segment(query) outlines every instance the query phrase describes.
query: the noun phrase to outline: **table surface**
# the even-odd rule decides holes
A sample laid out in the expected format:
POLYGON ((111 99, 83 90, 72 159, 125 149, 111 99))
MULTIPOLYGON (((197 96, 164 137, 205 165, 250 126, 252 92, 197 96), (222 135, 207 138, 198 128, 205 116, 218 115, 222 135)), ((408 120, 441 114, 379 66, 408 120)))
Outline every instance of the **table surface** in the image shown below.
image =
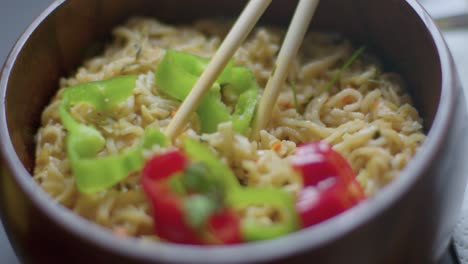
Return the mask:
MULTIPOLYGON (((36 16, 37 17, 53 0, 0 0, 2 4, 2 8, 0 8, 0 30, 2 37, 0 40, 0 64, 2 64, 16 40, 36 16)), ((459 72, 462 80, 466 87, 468 87, 468 49, 466 46, 468 39, 468 28, 466 29, 456 30, 445 32, 444 35, 457 63, 459 72)), ((462 0, 448 0, 444 1, 438 0, 420 0, 430 13, 435 17, 439 17, 451 14, 455 14, 463 12, 468 12, 468 1, 462 0)), ((3 263, 15 264, 19 263, 6 237, 3 227, 0 222, 0 262, 3 263)), ((444 264, 458 263, 450 254, 446 254, 441 262, 444 264)), ((468 196, 466 196, 462 211, 468 213, 468 196)))

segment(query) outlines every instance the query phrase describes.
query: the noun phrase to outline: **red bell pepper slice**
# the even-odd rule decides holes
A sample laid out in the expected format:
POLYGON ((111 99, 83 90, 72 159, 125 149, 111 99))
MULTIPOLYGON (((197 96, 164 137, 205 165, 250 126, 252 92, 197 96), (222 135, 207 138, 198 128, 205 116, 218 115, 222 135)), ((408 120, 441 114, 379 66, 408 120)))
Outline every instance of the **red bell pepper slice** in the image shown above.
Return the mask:
POLYGON ((237 244, 243 241, 241 229, 241 222, 239 217, 232 211, 227 209, 222 212, 212 215, 208 222, 208 229, 213 236, 215 240, 219 241, 220 244, 237 244))
MULTIPOLYGON (((147 180, 152 181, 164 180, 178 172, 182 172, 189 162, 185 155, 184 155, 179 151, 172 151, 165 154, 156 156, 147 162, 143 170, 143 176, 142 180, 145 181, 147 180)), ((145 182, 143 182, 143 186, 145 186, 145 182)))
POLYGON ((349 163, 327 143, 323 142, 317 142, 309 143, 299 147, 292 159, 292 166, 303 175, 304 188, 299 194, 296 203, 296 209, 303 227, 311 226, 319 223, 341 213, 357 204, 365 199, 365 194, 360 185, 355 179, 355 175, 349 163))
POLYGON ((337 181, 332 183, 332 185, 322 190, 318 187, 308 186, 300 192, 296 204, 296 208, 303 227, 308 227, 319 223, 341 213, 354 206, 366 198, 360 186, 354 179, 351 183, 346 183, 343 181, 337 181))
POLYGON ((190 196, 184 196, 178 193, 171 185, 171 181, 175 175, 180 175, 184 177, 184 171, 188 166, 189 162, 186 156, 179 151, 173 151, 165 154, 154 157, 145 166, 141 180, 144 190, 151 202, 156 235, 163 239, 174 243, 199 245, 206 244, 231 244, 240 243, 242 240, 240 228, 240 219, 235 213, 225 208, 216 211, 208 217, 204 226, 198 228, 192 227, 187 219, 188 214, 186 210, 196 210, 193 208, 185 208, 186 203, 195 193, 191 192, 190 196))
POLYGON ((328 178, 333 178, 337 177, 344 180, 346 183, 351 181, 356 177, 349 163, 327 143, 323 141, 314 142, 303 145, 298 148, 296 154, 293 156, 291 161, 293 168, 302 173, 304 186, 314 186, 328 178))
POLYGON ((147 184, 145 189, 150 198, 153 209, 153 215, 156 235, 161 238, 175 243, 188 244, 202 244, 202 242, 199 238, 198 233, 189 226, 185 221, 183 206, 183 200, 171 190, 167 181, 161 181, 157 182, 153 182, 150 187, 147 184))

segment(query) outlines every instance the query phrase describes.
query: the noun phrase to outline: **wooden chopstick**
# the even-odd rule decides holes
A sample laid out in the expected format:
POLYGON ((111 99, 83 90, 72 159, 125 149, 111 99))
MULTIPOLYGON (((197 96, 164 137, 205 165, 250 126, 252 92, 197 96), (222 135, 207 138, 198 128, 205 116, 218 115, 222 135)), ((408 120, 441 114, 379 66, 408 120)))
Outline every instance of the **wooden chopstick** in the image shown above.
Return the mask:
POLYGON ((272 0, 251 0, 246 7, 237 21, 234 25, 216 53, 210 62, 206 69, 193 88, 188 96, 184 101, 174 117, 166 129, 165 133, 171 140, 175 139, 184 127, 206 93, 212 86, 240 45, 247 37, 269 5, 271 4, 272 0))
POLYGON ((308 28, 320 0, 300 0, 289 28, 272 74, 269 79, 264 92, 260 101, 254 121, 251 137, 257 139, 260 131, 266 127, 271 118, 273 108, 276 104, 280 91, 287 77, 287 75, 293 60, 297 54, 308 28))

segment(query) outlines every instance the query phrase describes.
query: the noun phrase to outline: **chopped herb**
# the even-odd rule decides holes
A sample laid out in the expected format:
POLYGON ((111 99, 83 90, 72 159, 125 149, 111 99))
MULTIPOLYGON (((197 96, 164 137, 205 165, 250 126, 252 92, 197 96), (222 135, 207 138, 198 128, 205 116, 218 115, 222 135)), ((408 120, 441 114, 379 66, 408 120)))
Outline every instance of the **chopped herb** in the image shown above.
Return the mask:
POLYGON ((180 174, 179 174, 171 177, 168 182, 171 189, 175 192, 181 195, 186 195, 186 191, 185 187, 182 182, 181 179, 183 176, 180 174))
POLYGON ((380 130, 378 130, 374 133, 373 138, 374 140, 380 138, 381 137, 381 133, 380 130))
POLYGON ((184 205, 186 214, 186 220, 189 225, 194 228, 199 228, 203 227, 208 219, 216 209, 216 205, 214 201, 205 196, 201 195, 193 195, 186 200, 184 205))
POLYGON ((141 55, 142 51, 142 46, 137 44, 136 45, 136 50, 135 61, 138 61, 141 55))
POLYGON ((307 104, 306 103, 305 108, 307 108, 307 106, 313 99, 314 101, 315 96, 314 98, 314 95, 311 96, 306 100, 307 104))
POLYGON ((370 79, 367 81, 370 83, 380 84, 382 82, 380 80, 370 79))
POLYGON ((208 176, 209 172, 205 165, 202 163, 193 163, 188 166, 185 170, 185 174, 183 178, 183 183, 186 189, 190 191, 202 192, 206 192, 207 190, 210 186, 208 186, 208 176))
POLYGON ((197 163, 192 163, 186 168, 182 177, 182 184, 188 193, 197 193, 188 197, 185 201, 186 221, 192 228, 199 228, 203 226, 214 211, 218 210, 224 207, 224 189, 222 185, 213 175, 209 168, 204 163, 199 162, 197 163))
POLYGON ((182 183, 185 189, 189 192, 200 193, 211 199, 211 200, 216 202, 216 207, 221 208, 224 202, 224 198, 225 192, 224 188, 221 182, 217 179, 206 165, 202 163, 192 163, 185 169, 184 174, 182 178, 182 183))
POLYGON ((120 73, 120 74, 124 74, 126 71, 130 70, 131 67, 138 65, 136 62, 132 62, 132 63, 127 64, 122 67, 120 73))
POLYGON ((297 88, 296 83, 293 79, 293 81, 291 81, 291 86, 293 94, 294 104, 295 108, 297 113, 300 114, 300 110, 297 96, 297 88))
POLYGON ((342 75, 355 61, 365 50, 366 48, 367 47, 363 46, 356 51, 354 53, 350 58, 338 72, 337 72, 329 83, 324 91, 327 92, 332 88, 342 75))
POLYGON ((123 74, 128 70, 129 70, 129 68, 133 66, 137 66, 139 64, 137 63, 141 55, 142 51, 142 45, 138 44, 135 44, 135 47, 136 51, 134 61, 130 63, 123 66, 120 73, 123 74))

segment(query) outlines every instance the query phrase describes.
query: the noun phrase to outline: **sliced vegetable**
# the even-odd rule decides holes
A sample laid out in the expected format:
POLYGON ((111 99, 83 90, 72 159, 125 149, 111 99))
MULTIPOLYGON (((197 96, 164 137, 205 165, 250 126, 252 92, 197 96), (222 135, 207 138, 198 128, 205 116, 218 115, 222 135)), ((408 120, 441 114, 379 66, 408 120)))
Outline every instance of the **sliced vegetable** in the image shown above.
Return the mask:
POLYGON ((185 200, 185 210, 186 222, 194 229, 202 228, 210 217, 216 211, 217 207, 217 203, 213 200, 204 195, 193 195, 186 199, 185 200))
POLYGON ((187 244, 229 244, 241 242, 240 227, 240 221, 237 216, 224 207, 223 187, 210 176, 211 172, 200 163, 189 164, 185 155, 179 151, 173 151, 165 154, 156 156, 149 161, 143 170, 143 174, 141 179, 142 185, 152 205, 155 225, 155 233, 160 237, 171 242, 187 244))
POLYGON ((294 206, 294 196, 278 188, 246 187, 236 191, 228 193, 228 204, 237 210, 241 210, 251 206, 266 206, 275 210, 278 214, 278 219, 274 222, 267 225, 260 223, 255 219, 243 219, 242 224, 242 232, 244 241, 253 241, 273 239, 293 232, 299 229, 299 227, 296 210, 294 206))
MULTIPOLYGON (((230 63, 225 69, 211 89, 204 97, 197 111, 199 115, 203 132, 211 133, 217 130, 218 124, 229 121, 233 122, 234 130, 240 133, 244 133, 250 125, 253 117, 258 99, 259 88, 256 82, 253 74, 249 69, 242 67, 235 67, 230 63), (232 116, 227 106, 222 102, 221 90, 228 86, 238 98, 232 116)), ((163 92, 170 96, 182 101, 186 98, 208 64, 209 60, 186 53, 172 50, 168 50, 156 71, 156 83, 163 92)))
POLYGON ((302 226, 307 227, 317 224, 332 217, 341 213, 354 206, 366 198, 359 184, 354 180, 348 183, 341 180, 332 179, 330 186, 320 187, 309 186, 302 190, 299 195, 296 204, 296 208, 298 212, 302 226))
POLYGON ((314 186, 324 180, 331 178, 338 178, 342 179, 346 182, 350 182, 355 178, 355 174, 349 164, 340 154, 333 150, 330 145, 323 141, 319 141, 306 144, 301 146, 297 149, 296 154, 292 157, 291 162, 292 166, 303 175, 303 180, 304 186, 314 186))
POLYGON ((216 178, 212 176, 212 172, 201 162, 191 164, 186 167, 183 179, 183 183, 188 192, 192 192, 207 193, 212 192, 221 187, 220 182, 216 178))
POLYGON ((325 142, 317 142, 309 143, 298 148, 297 152, 292 158, 292 166, 302 174, 304 187, 300 192, 296 202, 296 207, 302 227, 306 227, 317 224, 323 221, 341 213, 357 204, 366 198, 360 185, 355 179, 355 175, 351 167, 348 163, 340 154, 333 150, 331 146, 325 142))
POLYGON ((161 155, 157 156, 148 161, 145 166, 142 173, 146 175, 146 179, 154 181, 163 180, 183 170, 187 166, 189 162, 185 155, 184 155, 179 151, 172 151, 161 155))
POLYGON ((233 210, 225 210, 221 212, 213 214, 208 222, 208 229, 212 235, 213 239, 220 244, 237 244, 243 242, 240 219, 233 210))
POLYGON ((142 184, 148 197, 150 198, 153 210, 153 216, 155 223, 155 232, 157 236, 170 242, 186 244, 204 244, 196 229, 192 228, 186 221, 184 203, 183 199, 170 188, 168 181, 162 180, 157 181, 147 180, 144 175, 142 184))
POLYGON ((202 144, 194 140, 188 139, 184 139, 184 150, 190 158, 191 160, 203 163, 211 171, 211 175, 218 178, 222 182, 228 192, 234 190, 241 188, 241 186, 236 177, 230 168, 221 162, 214 152, 202 144))
POLYGON ((299 228, 297 220, 297 215, 294 206, 294 197, 290 194, 279 188, 256 187, 242 187, 233 173, 227 165, 223 164, 215 154, 202 144, 190 139, 186 139, 184 143, 184 149, 192 160, 203 162, 208 166, 213 173, 212 175, 220 179, 226 188, 226 202, 228 207, 238 210, 242 210, 250 206, 254 206, 258 205, 271 207, 279 213, 279 220, 269 225, 264 225, 255 221, 246 219, 242 221, 242 232, 244 240, 248 241, 252 241, 270 239, 284 235, 295 231, 299 228))
POLYGON ((147 130, 139 145, 129 149, 123 153, 118 155, 109 155, 105 157, 97 157, 98 153, 102 150, 105 145, 105 139, 96 128, 82 124, 75 120, 71 115, 69 111, 74 104, 83 103, 91 104, 98 112, 107 113, 114 107, 125 100, 132 95, 136 80, 136 76, 124 76, 105 81, 82 84, 66 89, 63 94, 62 100, 59 106, 59 115, 65 127, 69 132, 66 140, 67 152, 78 189, 84 193, 92 193, 104 190, 119 182, 133 172, 140 170, 144 164, 144 159, 142 153, 143 149, 151 148, 154 144, 164 145, 169 143, 162 133, 152 130, 147 130))
POLYGON ((202 244, 197 232, 186 221, 184 203, 182 196, 178 194, 177 190, 173 190, 173 186, 177 181, 177 174, 184 170, 188 160, 178 151, 174 151, 165 154, 156 156, 147 162, 142 174, 141 181, 143 188, 152 205, 153 211, 153 217, 155 221, 155 234, 162 238, 175 243, 192 244, 202 244), (168 164, 165 162, 172 161, 168 164))
POLYGON ((241 241, 252 241, 275 238, 295 231, 299 228, 297 215, 294 204, 294 197, 279 188, 241 187, 232 171, 217 158, 214 153, 202 144, 187 138, 184 142, 184 149, 192 163, 188 164, 186 158, 180 151, 170 152, 157 156, 150 160, 143 170, 142 185, 153 206, 156 233, 162 238, 173 242, 195 244, 237 243, 241 241), (248 206, 268 206, 277 212, 278 218, 273 224, 265 225, 253 220, 241 220, 235 211, 245 210, 248 206), (170 217, 179 218, 172 223, 166 219, 170 217), (166 208, 170 213, 157 212, 166 208), (167 230, 172 228, 179 228, 179 230, 167 230), (158 230, 165 227, 166 230, 158 230))

